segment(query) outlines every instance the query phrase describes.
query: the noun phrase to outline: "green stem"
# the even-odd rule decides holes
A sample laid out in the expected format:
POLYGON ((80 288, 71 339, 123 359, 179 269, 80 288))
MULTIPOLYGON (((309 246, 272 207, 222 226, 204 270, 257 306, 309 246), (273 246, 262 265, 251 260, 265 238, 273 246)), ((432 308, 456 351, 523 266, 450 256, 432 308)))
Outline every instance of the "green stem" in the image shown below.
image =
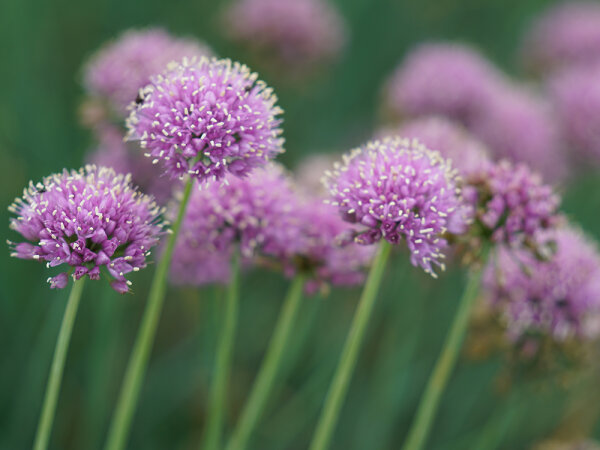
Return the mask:
POLYGON ((224 321, 219 338, 216 358, 215 369, 213 377, 209 411, 203 443, 203 448, 207 450, 218 450, 221 446, 221 437, 224 419, 226 396, 233 356, 233 352, 238 313, 240 265, 239 256, 236 252, 233 258, 231 280, 227 290, 225 301, 224 321))
POLYGON ((323 450, 327 449, 333 434, 357 359, 367 325, 370 318, 389 254, 391 248, 390 244, 382 240, 374 260, 357 308, 338 366, 325 401, 325 403, 309 450, 323 450))
POLYGON ((191 193, 194 182, 190 177, 185 186, 177 217, 168 239, 164 254, 158 263, 152 282, 148 300, 137 337, 128 364, 109 432, 105 450, 122 450, 125 446, 135 409, 146 370, 151 349, 153 344, 166 291, 166 283, 171 260, 177 237, 191 193))
POLYGON ((298 313, 304 282, 304 276, 298 275, 294 279, 285 300, 267 351, 253 387, 232 438, 227 448, 229 450, 244 450, 251 435, 263 412, 274 382, 277 375, 281 360, 298 313))
POLYGON ((467 329, 472 306, 478 294, 484 264, 487 259, 488 248, 484 248, 481 259, 481 265, 470 276, 451 327, 445 341, 444 346, 429 380, 419 405, 416 416, 402 450, 421 450, 424 446, 442 395, 455 364, 467 329))
POLYGON ((50 435, 55 414, 57 401, 61 384, 63 371, 72 331, 83 289, 84 283, 84 278, 74 282, 70 293, 58 336, 45 395, 41 414, 34 444, 34 450, 44 450, 47 448, 50 435))

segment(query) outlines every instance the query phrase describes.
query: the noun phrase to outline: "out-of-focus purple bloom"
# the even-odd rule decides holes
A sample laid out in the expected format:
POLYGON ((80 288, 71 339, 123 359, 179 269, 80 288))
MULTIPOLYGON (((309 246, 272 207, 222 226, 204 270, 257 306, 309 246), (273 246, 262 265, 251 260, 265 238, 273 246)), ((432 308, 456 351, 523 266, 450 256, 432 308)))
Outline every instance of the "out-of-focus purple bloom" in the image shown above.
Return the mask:
POLYGON ((401 117, 411 117, 425 115, 444 115, 468 126, 484 107, 491 93, 495 90, 502 77, 486 59, 473 49, 463 45, 455 44, 432 43, 419 46, 407 56, 388 82, 386 93, 386 103, 392 111, 401 117))
POLYGON ((494 91, 485 107, 473 121, 471 131, 485 143, 497 159, 506 158, 512 161, 521 161, 526 163, 543 175, 546 180, 555 181, 564 177, 567 171, 566 155, 563 150, 562 138, 559 132, 559 125, 551 110, 550 106, 532 93, 516 86, 507 85, 494 91))
POLYGON ((66 264, 71 267, 68 271, 48 280, 52 288, 64 288, 67 283, 67 273, 71 273, 76 280, 86 275, 91 279, 100 279, 100 268, 105 268, 112 279, 111 285, 119 292, 128 292, 130 283, 124 275, 145 267, 150 250, 158 241, 164 225, 159 216, 163 213, 151 197, 142 194, 132 187, 129 176, 118 175, 111 169, 89 165, 77 171, 67 171, 47 177, 40 183, 30 185, 8 210, 17 215, 11 219, 10 227, 24 237, 27 242, 12 244, 14 257, 46 261, 49 268, 66 264))
MULTIPOLYGON (((294 220, 292 214, 297 204, 296 196, 289 179, 281 167, 273 163, 269 163, 264 167, 256 169, 250 177, 241 178, 228 174, 224 181, 210 181, 192 193, 181 228, 173 256, 172 275, 173 280, 190 284, 201 284, 208 279, 214 281, 223 281, 227 279, 229 270, 225 270, 225 259, 230 260, 233 251, 240 251, 243 258, 249 258, 257 254, 286 255, 294 252, 289 249, 299 245, 295 226, 290 223, 294 220), (181 269, 179 273, 174 273, 177 268, 181 269), (205 265, 213 265, 209 269, 205 265)), ((176 213, 176 207, 171 212, 176 213)))
POLYGON ((384 129, 379 132, 380 137, 396 135, 404 138, 417 139, 430 149, 439 151, 445 157, 452 161, 453 166, 457 168, 462 175, 480 171, 489 163, 489 153, 484 144, 470 134, 462 125, 440 116, 429 116, 411 120, 402 124, 398 127, 384 129))
POLYGON ((436 151, 429 150, 416 140, 396 138, 386 138, 382 140, 372 141, 346 155, 342 163, 336 163, 333 171, 326 174, 325 182, 332 197, 331 203, 339 208, 339 212, 347 222, 360 224, 368 229, 354 238, 360 243, 371 244, 383 238, 394 245, 405 239, 410 250, 412 264, 420 267, 434 276, 433 265, 443 266, 441 261, 444 257, 442 250, 448 245, 443 233, 460 233, 464 231, 467 223, 457 182, 457 171, 436 151))
POLYGON ((578 158, 586 162, 590 161, 600 165, 600 64, 596 65, 567 69, 556 74, 551 80, 549 84, 550 95, 558 115, 566 137, 577 153, 578 158))
POLYGON ((296 69, 309 67, 335 58, 341 51, 346 41, 346 29, 343 20, 335 9, 324 0, 239 0, 226 11, 227 31, 231 38, 253 48, 267 57, 278 61, 281 65, 294 67, 296 69))
POLYGON ((571 66, 575 64, 587 64, 600 61, 600 4, 593 2, 563 2, 552 7, 535 21, 524 41, 523 57, 527 66, 539 72, 548 69, 571 66))
POLYGON ((119 126, 107 125, 96 127, 94 135, 98 138, 98 145, 89 156, 89 161, 98 166, 112 167, 117 173, 132 174, 132 183, 139 187, 143 192, 152 195, 163 206, 171 198, 173 190, 178 186, 180 182, 175 182, 165 175, 162 170, 144 156, 137 143, 128 143, 123 141, 123 134, 119 126))
POLYGON ((597 338, 600 334, 600 256, 595 245, 578 230, 566 227, 548 231, 538 237, 541 243, 552 243, 556 251, 548 260, 540 260, 527 250, 499 248, 497 259, 489 263, 485 278, 484 285, 493 304, 504 312, 509 335, 513 340, 540 335, 549 335, 560 342, 573 337, 585 339, 597 338))
POLYGON ((466 185, 463 189, 463 198, 475 208, 476 217, 475 225, 481 228, 481 234, 496 243, 507 243, 511 245, 520 245, 532 240, 539 231, 554 226, 557 220, 557 210, 560 200, 551 187, 542 183, 540 176, 533 172, 524 164, 513 164, 504 160, 498 163, 489 165, 479 173, 469 175, 466 179, 466 185))
POLYGON ((340 157, 340 155, 334 154, 315 154, 307 157, 299 164, 295 171, 294 177, 300 188, 314 195, 324 197, 328 194, 324 186, 322 180, 325 173, 340 157))
POLYGON ((119 115, 125 115, 128 105, 135 100, 139 90, 150 82, 151 76, 163 72, 170 61, 180 61, 185 57, 192 58, 212 55, 210 48, 197 40, 176 38, 168 34, 165 30, 158 28, 151 28, 144 30, 130 30, 125 32, 114 41, 107 44, 98 51, 89 61, 84 68, 84 85, 91 95, 108 102, 112 110, 119 115))
POLYGON ((226 60, 201 58, 198 62, 185 60, 179 64, 171 65, 165 73, 152 78, 152 82, 140 91, 140 101, 132 104, 132 110, 127 122, 129 140, 139 140, 142 147, 148 150, 147 156, 153 158, 153 164, 162 161, 166 173, 175 178, 188 174, 201 181, 221 178, 228 173, 238 176, 245 176, 252 169, 262 165, 283 151, 279 115, 282 111, 276 104, 277 98, 271 89, 244 65, 226 60))
POLYGON ((298 218, 293 221, 298 228, 297 235, 298 243, 287 257, 288 262, 286 263, 288 273, 295 273, 299 271, 305 271, 309 279, 307 286, 309 291, 314 291, 320 284, 329 283, 336 285, 353 285, 361 283, 364 279, 364 268, 368 266, 373 256, 375 248, 371 246, 364 246, 358 245, 353 242, 345 242, 346 237, 354 235, 355 229, 340 217, 338 209, 331 205, 325 204, 322 198, 311 195, 307 195, 302 198, 296 213, 298 218))

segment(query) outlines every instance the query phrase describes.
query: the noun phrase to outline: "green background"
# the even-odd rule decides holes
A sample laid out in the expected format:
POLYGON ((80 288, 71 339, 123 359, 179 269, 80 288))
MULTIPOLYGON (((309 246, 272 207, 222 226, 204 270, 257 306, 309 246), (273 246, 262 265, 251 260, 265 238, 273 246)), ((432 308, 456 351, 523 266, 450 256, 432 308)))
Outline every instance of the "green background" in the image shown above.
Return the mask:
MULTIPOLYGON (((3 237, 17 239, 8 229, 8 206, 28 182, 64 168, 80 167, 92 138, 78 123, 77 108, 82 96, 80 80, 82 62, 107 39, 130 27, 161 25, 177 35, 191 35, 205 40, 218 54, 247 62, 243 50, 226 42, 218 14, 226 4, 212 0, 132 1, 0 0, 0 222, 5 224, 3 237)), ((337 0, 337 5, 350 27, 350 42, 339 62, 303 86, 281 86, 265 72, 262 76, 276 88, 283 109, 287 152, 281 159, 291 168, 309 153, 346 150, 367 138, 377 125, 382 83, 405 54, 416 42, 445 39, 466 41, 480 48, 489 58, 512 75, 519 76, 517 47, 529 21, 549 4, 542 1, 471 0, 403 1, 337 0)), ((406 254, 399 251, 390 266, 335 438, 336 449, 397 449, 408 428, 420 394, 442 342, 464 282, 461 268, 451 268, 436 282, 408 265, 406 254)), ((199 447, 218 323, 220 289, 211 287, 198 291, 170 290, 129 444, 132 449, 189 449, 199 447)), ((51 444, 54 449, 100 449, 145 300, 151 267, 133 277, 135 295, 118 296, 102 282, 88 282, 73 334, 51 444)), ((67 291, 51 291, 46 284, 47 272, 43 265, 9 258, 7 246, 0 256, 0 449, 25 449, 31 446, 50 362, 67 291)), ((483 360, 461 359, 443 399, 428 449, 476 449, 481 435, 502 437, 500 448, 521 449, 554 433, 579 387, 541 379, 509 399, 496 387, 503 359, 497 355, 483 360)), ((306 297, 285 366, 285 381, 272 399, 252 443, 254 449, 301 449, 307 446, 357 300, 357 290, 339 290, 326 297, 306 297)), ((288 283, 275 274, 253 272, 245 275, 234 373, 229 392, 229 426, 233 423, 249 389, 288 283)), ((591 234, 600 238, 600 178, 597 172, 580 175, 565 190, 564 209, 591 234)), ((585 398, 598 399, 598 391, 583 391, 585 398)))

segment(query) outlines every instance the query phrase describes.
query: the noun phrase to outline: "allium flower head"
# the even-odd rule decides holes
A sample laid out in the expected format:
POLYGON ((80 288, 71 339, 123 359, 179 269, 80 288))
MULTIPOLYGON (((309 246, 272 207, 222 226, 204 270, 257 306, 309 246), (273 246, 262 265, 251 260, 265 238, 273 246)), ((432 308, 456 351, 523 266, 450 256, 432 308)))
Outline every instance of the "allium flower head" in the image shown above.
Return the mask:
POLYGON ((486 144, 495 157, 524 162, 542 174, 544 178, 553 181, 560 179, 566 174, 566 159, 559 130, 559 125, 551 110, 550 106, 535 94, 520 87, 507 84, 502 88, 497 89, 490 97, 486 106, 474 120, 471 128, 472 132, 486 144))
POLYGON ((398 128, 385 129, 380 132, 381 136, 388 136, 395 135, 411 139, 415 138, 431 149, 439 151, 443 157, 450 159, 453 165, 463 175, 479 171, 489 162, 489 153, 484 144, 474 137, 461 125, 443 117, 437 116, 429 116, 411 120, 402 124, 398 128))
POLYGON ((503 310, 510 337, 516 340, 527 336, 548 335, 559 342, 572 337, 587 339, 597 338, 600 334, 600 254, 594 244, 577 229, 567 227, 544 232, 538 238, 543 243, 552 243, 556 251, 546 260, 540 260, 527 250, 500 248, 497 261, 491 262, 486 274, 484 283, 493 304, 503 310))
POLYGON ((152 195, 160 205, 165 205, 172 195, 174 189, 178 187, 179 183, 175 183, 147 158, 143 155, 136 143, 123 142, 123 134, 120 127, 108 124, 96 127, 94 133, 98 141, 97 146, 89 156, 89 162, 98 166, 112 167, 117 173, 131 173, 133 185, 139 186, 142 192, 152 195))
POLYGON ((572 66, 574 64, 586 64, 600 61, 600 3, 576 1, 560 3, 552 7, 535 21, 525 40, 523 54, 526 65, 538 71, 560 67, 572 66))
POLYGON ((128 291, 130 283, 124 275, 145 267, 149 251, 158 242, 163 226, 160 216, 162 212, 151 197, 142 194, 132 187, 129 176, 117 175, 113 170, 89 165, 77 171, 67 171, 47 177, 40 184, 31 184, 9 209, 16 217, 11 219, 10 227, 24 237, 28 241, 12 245, 15 251, 12 255, 20 258, 46 261, 49 268, 65 264, 70 266, 66 271, 49 280, 52 288, 64 288, 68 282, 67 274, 72 272, 73 278, 78 279, 86 275, 91 279, 100 279, 100 268, 105 268, 113 280, 111 284, 114 289, 123 293, 128 291))
POLYGON ((559 198, 550 186, 543 184, 539 175, 533 172, 524 164, 513 164, 504 160, 496 164, 491 164, 479 173, 469 175, 466 179, 466 185, 463 189, 463 194, 466 200, 475 208, 476 214, 475 225, 481 228, 481 234, 496 243, 507 243, 513 245, 520 245, 529 240, 533 239, 538 232, 555 225, 557 218, 557 209, 560 202, 559 198))
POLYGON ((195 40, 176 38, 168 34, 165 30, 158 28, 152 28, 145 30, 129 30, 122 34, 119 38, 103 47, 89 60, 84 70, 84 84, 89 93, 96 97, 107 100, 115 112, 124 115, 129 104, 136 99, 139 89, 148 84, 151 76, 162 72, 171 61, 179 61, 186 57, 191 58, 212 55, 212 51, 204 44, 195 40))
MULTIPOLYGON (((190 284, 201 284, 207 279, 218 281, 228 278, 228 270, 224 271, 223 254, 229 259, 234 249, 239 248, 242 257, 249 258, 259 253, 281 255, 290 253, 289 247, 298 245, 294 235, 296 228, 290 225, 291 214, 296 204, 296 197, 289 179, 281 167, 273 163, 269 163, 264 167, 256 169, 250 177, 240 178, 230 174, 225 177, 225 183, 218 181, 209 181, 202 188, 192 193, 181 228, 173 256, 172 277, 190 284), (209 271, 214 275, 208 276, 209 271)), ((177 208, 172 208, 171 213, 175 213, 177 208)))
POLYGON ((495 89, 501 77, 493 66, 474 50, 466 46, 455 44, 432 43, 419 46, 411 53, 406 58, 389 80, 386 91, 387 102, 391 110, 402 117, 410 117, 437 114, 447 116, 457 121, 468 125, 483 108, 491 91, 495 89))
POLYGON ((339 54, 346 40, 346 31, 344 23, 338 12, 324 0, 239 0, 230 7, 226 14, 227 30, 232 38, 247 45, 254 46, 256 50, 278 60, 279 64, 290 65, 296 69, 314 65, 332 59, 339 54))
POLYGON ((600 64, 576 68, 566 69, 556 74, 550 81, 550 95, 558 115, 566 137, 577 153, 580 160, 600 164, 600 64))
POLYGON ((214 178, 222 178, 227 172, 241 177, 283 151, 279 115, 282 111, 276 104, 277 99, 272 90, 244 65, 226 60, 202 58, 198 61, 184 59, 183 63, 171 65, 165 73, 152 78, 152 82, 140 91, 140 101, 132 104, 132 110, 127 122, 129 140, 139 140, 155 163, 162 161, 166 172, 173 177, 180 177, 187 174, 202 181, 214 178))
POLYGON ((357 241, 368 244, 383 238, 392 243, 398 243, 404 238, 411 252, 411 262, 433 275, 433 264, 443 267, 442 249, 448 244, 443 233, 459 233, 464 231, 467 220, 464 215, 456 170, 438 152, 427 149, 416 140, 396 138, 387 138, 373 141, 345 156, 343 162, 335 165, 333 171, 326 174, 325 183, 330 191, 333 205, 337 206, 345 221, 361 224, 369 229, 356 237, 357 241))

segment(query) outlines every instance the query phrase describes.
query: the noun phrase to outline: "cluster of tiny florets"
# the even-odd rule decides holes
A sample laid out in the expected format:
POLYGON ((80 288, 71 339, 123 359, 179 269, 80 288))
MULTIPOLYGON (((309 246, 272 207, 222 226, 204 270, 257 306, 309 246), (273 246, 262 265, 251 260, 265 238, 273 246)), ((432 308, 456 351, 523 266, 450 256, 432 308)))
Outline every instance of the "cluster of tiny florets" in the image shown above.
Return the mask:
POLYGON ((556 224, 558 207, 560 202, 558 195, 554 193, 552 187, 543 183, 540 176, 532 171, 524 164, 513 164, 505 160, 498 163, 489 165, 483 170, 477 174, 473 174, 466 178, 466 184, 463 190, 463 195, 466 201, 475 208, 475 226, 479 227, 482 234, 496 243, 507 243, 511 245, 521 245, 534 238, 539 231, 550 228, 556 224))
POLYGON ((540 335, 548 335, 559 342, 569 338, 591 339, 600 336, 600 254, 594 244, 577 229, 566 227, 545 232, 538 236, 541 245, 548 245, 555 250, 548 259, 542 259, 523 249, 499 248, 497 258, 490 262, 486 273, 484 285, 487 296, 494 306, 503 311, 509 335, 512 339, 533 338, 540 335))
POLYGON ((212 55, 212 51, 204 44, 192 39, 175 38, 161 28, 152 28, 145 30, 130 30, 124 33, 113 42, 109 43, 102 48, 89 60, 84 69, 84 84, 87 91, 94 97, 108 102, 115 113, 122 115, 126 113, 127 107, 131 102, 135 100, 139 90, 150 82, 151 76, 163 72, 170 61, 180 61, 185 57, 192 58, 212 55))
POLYGON ((154 163, 162 162, 167 173, 174 177, 181 177, 187 174, 201 181, 221 178, 227 173, 243 176, 283 151, 279 115, 282 111, 276 104, 277 99, 272 90, 244 65, 226 60, 201 58, 198 62, 185 60, 179 64, 171 65, 167 71, 152 78, 152 82, 140 91, 140 100, 131 105, 132 110, 127 122, 129 140, 138 140, 154 163))
POLYGON ((408 55, 389 80, 386 91, 386 104, 393 112, 401 117, 410 117, 437 114, 446 116, 464 124, 470 124, 483 108, 491 92, 496 88, 501 75, 478 52, 464 45, 433 43, 419 46, 408 55))
POLYGON ((524 63, 533 70, 539 72, 549 69, 553 69, 594 62, 600 62, 600 5, 595 2, 576 1, 560 3, 552 7, 535 21, 524 41, 523 52, 524 63))
POLYGON ((333 58, 338 55, 346 41, 346 32, 344 23, 338 12, 325 1, 319 0, 241 0, 232 4, 226 15, 227 31, 232 38, 249 46, 254 46, 256 50, 274 59, 283 66, 291 66, 296 70, 308 67, 333 58))
MULTIPOLYGON (((194 274, 225 266, 219 263, 226 254, 229 259, 234 251, 239 251, 243 257, 249 258, 259 254, 281 255, 290 253, 288 246, 298 245, 296 238, 290 233, 295 229, 289 225, 296 200, 290 181, 283 169, 273 162, 252 172, 252 176, 243 178, 227 175, 223 181, 211 181, 192 193, 181 228, 173 258, 173 273, 175 278, 188 284, 193 284, 204 281, 206 277, 199 277, 194 274), (206 269, 207 264, 214 266, 206 269)), ((216 281, 226 280, 228 271, 221 270, 207 278, 216 281)), ((177 212, 175 207, 171 213, 177 212)))
POLYGON ((335 165, 333 171, 326 174, 324 181, 331 194, 331 203, 339 208, 340 213, 346 221, 364 226, 367 230, 355 237, 358 243, 370 244, 382 238, 395 244, 405 239, 410 250, 412 263, 433 274, 433 264, 442 266, 442 250, 447 244, 444 234, 464 231, 468 219, 464 214, 456 170, 438 152, 427 149, 416 140, 396 138, 386 138, 378 141, 372 141, 345 156, 343 162, 335 165))
POLYGON ((559 72, 549 80, 549 92, 554 106, 560 119, 563 131, 568 141, 572 146, 579 162, 600 164, 600 63, 593 65, 570 68, 559 72))
POLYGON ((117 175, 112 169, 90 166, 77 171, 67 171, 47 177, 38 184, 31 184, 9 209, 17 217, 11 218, 10 227, 24 237, 28 242, 10 243, 14 250, 12 255, 19 258, 46 261, 48 268, 67 264, 70 269, 48 280, 53 288, 64 288, 68 281, 68 274, 72 272, 73 278, 78 279, 86 275, 91 279, 100 279, 101 268, 105 268, 113 280, 111 284, 117 292, 128 292, 130 283, 124 275, 145 267, 150 249, 157 243, 162 231, 161 210, 150 197, 142 194, 132 187, 129 176, 117 175))
POLYGON ((402 123, 399 127, 383 129, 379 134, 383 136, 398 136, 411 139, 417 139, 429 148, 440 152, 442 156, 451 160, 453 165, 462 176, 479 171, 490 162, 490 156, 486 146, 473 136, 461 125, 449 119, 438 116, 427 116, 402 123))

